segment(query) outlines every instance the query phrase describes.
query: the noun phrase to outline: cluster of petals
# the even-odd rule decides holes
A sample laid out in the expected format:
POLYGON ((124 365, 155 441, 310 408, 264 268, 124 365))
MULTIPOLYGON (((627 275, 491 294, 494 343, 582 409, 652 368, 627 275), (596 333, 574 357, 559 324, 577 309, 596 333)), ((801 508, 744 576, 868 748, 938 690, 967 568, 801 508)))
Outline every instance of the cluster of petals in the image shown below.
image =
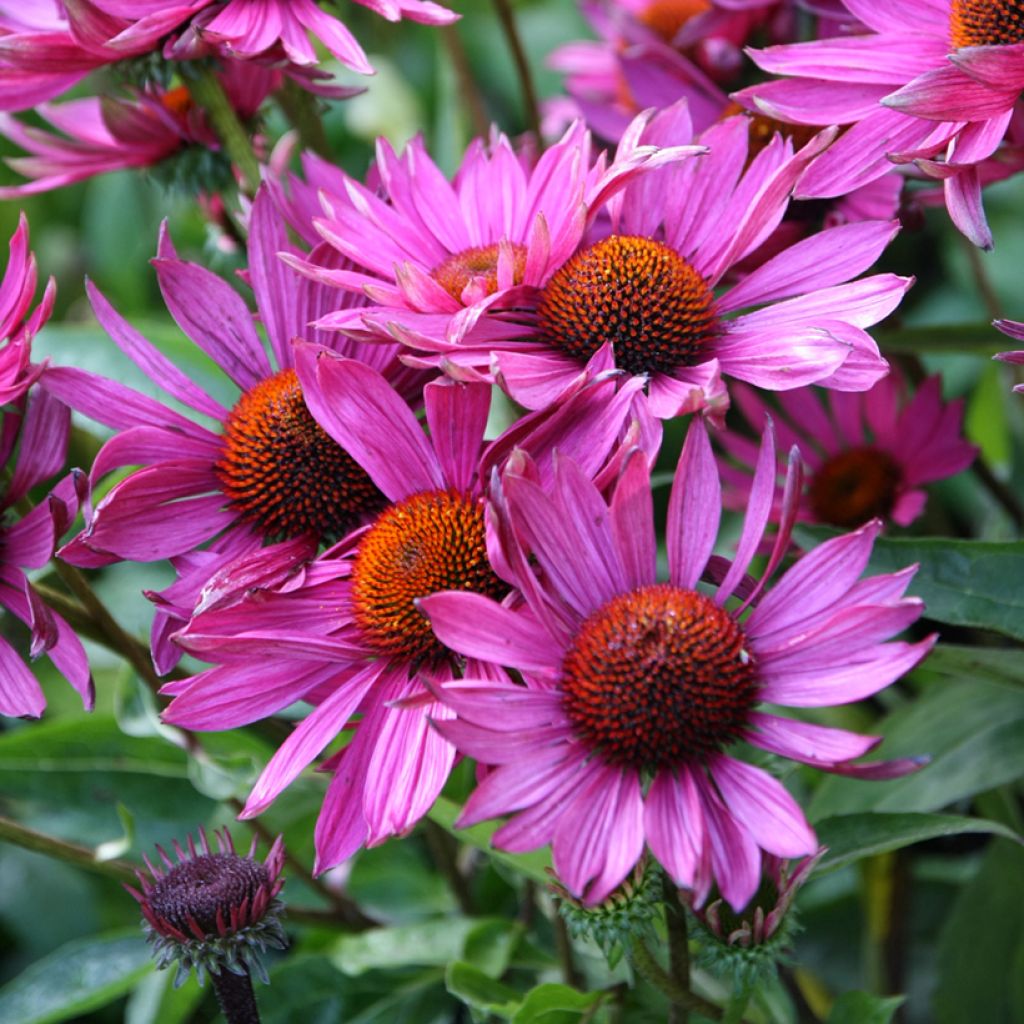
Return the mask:
POLYGON ((746 422, 748 432, 731 429, 720 432, 715 439, 730 458, 721 460, 721 474, 726 486, 726 505, 742 509, 748 502, 758 448, 749 431, 759 438, 770 416, 783 448, 799 447, 807 474, 797 510, 797 521, 830 523, 842 527, 858 526, 875 517, 906 527, 923 512, 927 496, 923 485, 957 474, 972 464, 978 449, 962 438, 963 400, 942 401, 942 377, 932 375, 911 391, 895 370, 867 391, 862 393, 816 392, 812 387, 779 394, 772 409, 755 390, 737 385, 733 391, 734 408, 746 422))
POLYGON ((809 42, 771 47, 750 54, 762 69, 787 78, 746 89, 737 96, 779 119, 814 125, 833 124, 850 126, 807 172, 796 194, 809 197, 838 196, 891 171, 894 163, 911 164, 943 183, 947 208, 956 226, 977 245, 988 248, 993 243, 982 206, 980 164, 990 158, 1005 137, 1024 83, 1024 42, 1010 12, 999 29, 1003 5, 965 0, 917 0, 892 5, 881 0, 844 0, 845 8, 862 24, 864 31, 809 42), (971 26, 976 15, 989 22, 996 36, 971 26))
MULTIPOLYGON (((451 714, 428 693, 426 683, 453 679, 459 660, 446 656, 425 659, 396 650, 383 652, 361 616, 355 589, 361 544, 383 518, 407 514, 419 499, 447 495, 481 509, 489 474, 517 444, 534 453, 542 466, 549 465, 553 448, 573 454, 592 472, 609 471, 604 461, 615 450, 622 410, 631 397, 608 380, 582 389, 560 408, 519 420, 506 434, 485 446, 482 441, 492 394, 489 385, 440 379, 423 388, 428 436, 412 412, 381 375, 368 366, 304 344, 299 350, 298 370, 308 406, 330 435, 364 467, 389 504, 374 523, 339 542, 277 587, 264 587, 240 600, 201 610, 176 639, 187 651, 216 665, 192 678, 167 684, 162 692, 175 697, 163 714, 165 721, 191 729, 233 729, 303 701, 314 706, 272 757, 249 796, 243 815, 259 814, 360 714, 352 741, 320 767, 333 773, 316 828, 317 871, 339 864, 365 843, 371 846, 408 831, 433 805, 455 760, 455 750, 429 723, 451 714)), ((450 558, 437 544, 421 555, 418 543, 404 556, 432 566, 431 558, 450 558)), ((430 633, 412 604, 412 594, 401 616, 412 616, 430 633)), ((249 566, 240 562, 224 573, 249 574, 249 566)), ((498 544, 488 523, 487 554, 498 544)), ((474 675, 489 670, 470 661, 474 675)), ((228 592, 241 589, 226 581, 228 592)))
MULTIPOLYGON (((861 579, 881 524, 877 521, 820 545, 764 589, 787 547, 798 487, 799 457, 791 454, 784 522, 760 581, 747 576, 775 502, 776 456, 772 431, 767 429, 736 555, 731 563, 714 555, 721 503, 720 482, 703 420, 695 418, 684 443, 669 504, 667 532, 669 583, 659 585, 648 464, 641 452, 627 459, 610 501, 567 458, 558 462, 552 488, 534 480, 525 459, 506 470, 498 499, 516 544, 506 554, 525 602, 513 609, 477 595, 447 591, 419 602, 439 638, 455 652, 521 673, 526 685, 471 676, 435 691, 457 717, 435 723, 460 751, 492 766, 469 799, 458 822, 464 826, 503 815, 513 815, 493 836, 495 846, 519 852, 550 843, 557 877, 577 896, 596 904, 620 884, 648 847, 678 885, 691 889, 702 904, 714 885, 736 910, 746 905, 761 881, 762 853, 794 858, 816 851, 816 839, 796 801, 770 772, 732 755, 729 743, 690 754, 690 749, 654 764, 607 755, 605 746, 584 734, 569 713, 566 665, 579 640, 608 610, 654 588, 702 602, 743 637, 735 666, 753 667, 754 701, 738 726, 738 737, 761 750, 829 771, 878 778, 913 770, 915 762, 852 763, 880 740, 755 708, 760 703, 800 709, 845 704, 876 693, 916 665, 936 640, 885 642, 919 618, 923 604, 904 595, 915 569, 861 579), (713 598, 696 592, 701 578, 717 581, 713 598)), ((618 694, 628 737, 671 735, 664 707, 646 701, 647 682, 667 667, 650 651, 618 694)), ((678 635, 653 620, 627 620, 621 634, 640 638, 678 635)), ((690 698, 680 697, 672 713, 686 719, 690 698)), ((596 660, 579 671, 601 670, 596 660)), ((685 672, 676 684, 685 693, 685 672)))

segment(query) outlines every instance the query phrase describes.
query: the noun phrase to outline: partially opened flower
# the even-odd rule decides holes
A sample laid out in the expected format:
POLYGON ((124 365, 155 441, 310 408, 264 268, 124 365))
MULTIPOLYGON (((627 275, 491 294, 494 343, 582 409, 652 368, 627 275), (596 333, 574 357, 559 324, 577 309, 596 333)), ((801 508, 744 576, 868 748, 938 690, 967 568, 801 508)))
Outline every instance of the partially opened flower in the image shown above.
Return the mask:
MULTIPOLYGON (((269 344, 269 356, 244 300, 224 281, 202 267, 178 258, 164 230, 154 265, 169 310, 188 337, 217 364, 241 395, 228 410, 173 364, 117 314, 95 287, 88 287, 98 318, 117 344, 166 393, 199 415, 194 420, 124 385, 77 368, 53 368, 44 385, 73 408, 118 431, 101 449, 91 473, 94 484, 117 467, 140 466, 115 485, 86 517, 86 529, 62 549, 62 557, 75 564, 97 566, 124 559, 144 562, 187 555, 220 536, 216 553, 223 561, 254 551, 267 542, 291 538, 296 544, 274 550, 291 559, 288 568, 314 553, 321 542, 332 542, 361 525, 382 506, 383 498, 363 469, 325 433, 309 413, 294 366, 292 339, 301 336, 332 345, 381 368, 412 397, 418 394, 423 375, 398 365, 395 345, 363 346, 333 334, 322 336, 305 325, 336 304, 337 293, 291 274, 275 255, 289 244, 266 195, 257 197, 251 217, 249 277, 269 344)), ((187 584, 196 595, 204 580, 194 572, 187 584)))
POLYGON ((299 375, 310 410, 326 430, 363 467, 389 503, 367 527, 324 553, 284 585, 255 592, 249 599, 198 614, 177 639, 187 651, 216 665, 191 679, 169 683, 163 690, 175 698, 163 714, 167 722, 198 730, 236 728, 302 701, 314 706, 272 757, 249 797, 243 816, 259 815, 360 714, 352 741, 322 766, 334 772, 316 828, 317 871, 340 863, 365 843, 374 845, 409 830, 434 803, 455 759, 455 750, 428 722, 450 713, 427 692, 426 680, 448 681, 459 674, 461 660, 439 642, 414 602, 428 594, 453 588, 502 599, 512 590, 489 555, 497 544, 485 517, 484 494, 491 468, 515 440, 549 461, 553 446, 575 454, 596 473, 615 443, 629 393, 608 381, 585 389, 559 409, 513 426, 510 437, 482 445, 492 389, 487 384, 436 380, 423 389, 429 437, 415 417, 379 374, 368 367, 305 347, 300 350, 299 375))
MULTIPOLYGON (((962 437, 963 401, 942 401, 940 376, 932 376, 910 391, 895 371, 864 393, 816 393, 810 388, 780 394, 771 413, 784 446, 798 445, 807 469, 806 483, 797 508, 797 519, 851 528, 877 518, 905 526, 922 514, 927 496, 923 485, 955 474, 969 467, 978 450, 962 437)), ((721 472, 726 484, 726 504, 739 509, 747 505, 758 453, 750 434, 729 430, 717 434, 718 443, 737 463, 723 462, 721 472)), ((752 389, 737 386, 733 394, 736 407, 758 437, 769 416, 769 405, 752 389)))
MULTIPOLYGON (((536 287, 523 289, 518 310, 495 313, 461 339, 396 332, 405 343, 453 363, 492 373, 514 399, 529 408, 543 408, 578 377, 613 370, 645 382, 647 411, 660 420, 704 408, 719 415, 727 401, 722 376, 731 376, 770 390, 788 390, 811 382, 842 390, 864 390, 886 373, 887 365, 866 330, 896 307, 911 281, 888 273, 850 280, 873 264, 898 229, 896 223, 872 221, 838 226, 796 242, 733 284, 731 272, 775 233, 786 211, 792 186, 829 138, 820 135, 795 153, 792 142, 777 135, 751 158, 748 120, 733 116, 703 133, 698 140, 709 152, 640 175, 607 203, 607 215, 561 264, 548 270, 536 287)), ((684 103, 660 112, 622 144, 619 161, 630 148, 684 149, 695 140, 684 103)))
POLYGON ((1006 132, 1024 84, 1024 27, 1017 4, 1008 0, 923 0, 895 5, 887 0, 844 0, 846 9, 868 28, 866 32, 750 52, 762 69, 790 78, 752 87, 740 94, 776 117, 809 125, 836 124, 850 126, 808 171, 799 184, 797 195, 813 197, 839 196, 892 171, 893 163, 912 163, 944 183, 947 209, 955 225, 976 244, 988 248, 993 243, 981 204, 981 183, 976 165, 996 151, 1006 132))
MULTIPOLYGON (((993 323, 1003 333, 1014 339, 1024 341, 1024 322, 1008 320, 998 320, 993 323)), ((1024 351, 1012 351, 998 354, 995 358, 1013 364, 1024 365, 1024 351)), ((1016 384, 1013 391, 1024 392, 1024 384, 1016 384)))
MULTIPOLYGON (((796 562, 769 590, 765 586, 789 544, 783 530, 760 581, 746 576, 771 512, 776 485, 776 457, 771 430, 767 430, 736 556, 730 564, 712 557, 721 506, 719 479, 702 418, 691 422, 669 503, 667 532, 668 582, 659 582, 647 459, 638 453, 626 464, 609 504, 570 460, 559 460, 551 493, 520 472, 505 470, 503 491, 511 533, 526 549, 518 562, 525 607, 508 609, 483 596, 450 592, 419 601, 441 641, 467 656, 521 672, 529 685, 469 678, 436 691, 457 717, 434 723, 462 752, 496 768, 482 779, 458 819, 462 827, 510 813, 492 840, 501 849, 520 852, 551 842, 555 871, 565 886, 588 902, 597 903, 625 879, 647 846, 677 884, 694 890, 698 905, 707 898, 713 882, 732 907, 742 909, 761 883, 762 852, 785 858, 811 854, 818 844, 797 802, 770 772, 736 756, 738 742, 830 771, 875 776, 909 770, 915 763, 852 764, 880 739, 806 722, 759 706, 819 707, 850 703, 877 692, 917 664, 936 640, 884 643, 915 621, 923 610, 920 600, 903 596, 915 569, 859 579, 881 525, 877 521, 821 545, 796 562), (699 585, 706 572, 719 584, 710 592, 699 585)), ((786 489, 789 509, 797 494, 798 459, 794 453, 786 489)))
POLYGON ((262 956, 268 948, 283 949, 287 941, 280 921, 285 904, 278 896, 283 886, 284 847, 281 836, 276 839, 263 862, 255 858, 258 840, 254 837, 246 855, 238 854, 228 829, 216 832, 216 848, 212 847, 204 828, 199 829, 199 846, 190 835, 185 848, 173 841, 174 860, 158 845, 159 862, 144 856, 149 875, 136 870, 140 888, 124 886, 140 905, 158 968, 162 969, 177 963, 175 988, 184 982, 193 968, 201 985, 210 974, 219 993, 231 987, 229 977, 246 978, 253 971, 266 983, 268 979, 262 956))

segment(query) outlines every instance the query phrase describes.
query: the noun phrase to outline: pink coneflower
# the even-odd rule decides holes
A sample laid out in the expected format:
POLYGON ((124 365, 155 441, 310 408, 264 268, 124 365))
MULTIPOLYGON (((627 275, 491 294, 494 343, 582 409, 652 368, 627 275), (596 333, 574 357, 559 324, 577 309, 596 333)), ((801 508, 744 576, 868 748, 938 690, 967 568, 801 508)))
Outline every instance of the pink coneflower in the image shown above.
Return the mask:
MULTIPOLYGON (((516 311, 497 314, 460 340, 392 328, 406 344, 453 363, 491 372, 515 400, 531 409, 545 406, 582 373, 590 375, 615 369, 646 381, 648 412, 662 419, 703 408, 720 411, 725 402, 724 375, 772 390, 786 390, 812 383, 843 390, 864 390, 886 373, 887 365, 865 329, 886 316, 899 302, 911 280, 884 273, 851 281, 876 260, 897 229, 895 223, 870 221, 827 229, 784 249, 731 286, 730 274, 775 233, 786 211, 792 186, 829 138, 820 135, 794 153, 792 141, 776 136, 751 159, 747 119, 733 116, 699 136, 709 152, 641 175, 607 203, 607 216, 561 265, 549 270, 536 288, 523 288, 516 311)), ((641 144, 685 149, 694 139, 684 103, 661 112, 623 148, 641 144)))
MULTIPOLYGON (((491 309, 516 304, 523 289, 540 285, 576 249, 586 228, 605 203, 631 179, 651 168, 700 150, 696 146, 670 149, 631 145, 630 151, 608 165, 603 154, 595 159, 589 134, 577 124, 531 166, 500 134, 487 147, 479 140, 471 144, 453 181, 447 181, 417 138, 398 157, 383 139, 378 145, 376 170, 382 195, 345 175, 341 180, 345 195, 323 195, 327 215, 313 221, 323 238, 361 269, 342 273, 317 267, 315 261, 291 261, 297 268, 321 281, 368 295, 378 307, 370 314, 348 309, 322 318, 320 326, 336 329, 360 329, 369 322, 385 334, 393 324, 410 331, 437 334, 455 344, 491 309)), ((635 121, 636 132, 647 118, 635 121)))
MULTIPOLYGON (((79 504, 73 478, 65 478, 42 503, 24 511, 28 492, 62 470, 65 463, 70 424, 68 408, 37 387, 3 412, 0 428, 0 463, 12 474, 0 501, 0 513, 5 518, 0 527, 0 606, 26 624, 31 631, 30 654, 33 659, 44 653, 78 693, 89 711, 94 703, 94 688, 82 644, 67 622, 45 604, 33 588, 25 572, 43 568, 53 556, 55 545, 74 519, 79 504)), ((45 708, 45 697, 37 679, 7 640, 0 636, 0 715, 39 717, 45 708)))
MULTIPOLYGON (((518 472, 505 471, 503 491, 511 533, 526 547, 515 561, 526 608, 510 609, 477 594, 442 593, 419 602, 441 641, 466 656, 522 672, 528 686, 471 678, 436 690, 458 718, 434 723, 462 752, 494 767, 472 794, 458 822, 464 826, 508 813, 515 816, 493 835, 496 846, 518 852, 551 843, 555 870, 565 887, 592 904, 600 901, 626 877, 647 846, 674 880, 705 901, 713 880, 732 907, 743 908, 760 883, 762 851, 784 858, 811 854, 818 844, 797 803, 774 776, 729 752, 738 741, 830 771, 875 776, 911 770, 915 763, 852 765, 880 740, 756 709, 762 703, 800 708, 850 703, 881 690, 915 665, 935 641, 883 643, 915 621, 923 610, 920 600, 903 596, 915 569, 860 580, 881 524, 877 522, 818 546, 764 591, 790 540, 785 529, 773 549, 765 575, 756 583, 745 575, 761 542, 776 490, 776 454, 771 429, 766 432, 736 558, 730 565, 712 556, 721 508, 720 484, 703 420, 691 422, 669 503, 667 534, 669 582, 656 581, 657 552, 647 460, 638 452, 625 466, 610 503, 568 460, 559 460, 551 493, 518 472), (697 587, 706 572, 719 584, 713 595, 697 587)), ((796 499, 797 479, 787 479, 787 504, 796 499)), ((800 472, 794 452, 791 475, 800 472)))
MULTIPOLYGON (((778 395, 775 426, 783 446, 798 445, 809 474, 796 512, 799 520, 852 528, 876 518, 907 526, 923 512, 927 495, 922 485, 956 474, 970 465, 978 450, 962 438, 963 400, 942 401, 940 376, 929 377, 909 395, 900 375, 893 372, 865 393, 850 394, 830 392, 820 397, 807 388, 778 395)), ((722 474, 727 484, 726 503, 743 509, 749 499, 752 475, 757 458, 757 444, 746 435, 726 430, 717 436, 720 444, 743 468, 723 463, 722 474)), ((754 390, 737 386, 733 393, 736 407, 759 436, 769 416, 769 407, 754 390)))
MULTIPOLYGON (((1008 336, 1017 340, 1024 340, 1024 323, 1010 320, 998 320, 993 323, 998 329, 1008 336)), ((1013 351, 998 354, 995 358, 1002 361, 1014 364, 1024 365, 1024 351, 1013 351)), ((1019 392, 1024 391, 1024 384, 1016 384, 1013 390, 1019 392)))
POLYGON ((354 456, 389 502, 370 525, 307 565, 300 578, 237 603, 198 614, 178 638, 185 650, 218 664, 196 677, 164 687, 175 699, 164 713, 165 720, 192 729, 230 729, 278 712, 299 700, 316 705, 271 759, 250 795, 243 816, 257 816, 360 713, 353 740, 322 766, 334 772, 316 828, 317 871, 339 863, 360 847, 406 832, 433 805, 456 756, 450 744, 429 727, 429 720, 450 714, 425 690, 424 679, 451 680, 460 662, 438 641, 414 604, 421 596, 454 588, 502 599, 511 591, 488 557, 498 544, 484 513, 484 490, 492 468, 514 442, 549 458, 553 447, 574 454, 596 473, 614 443, 627 396, 609 380, 581 390, 561 408, 513 427, 509 435, 483 448, 482 439, 490 401, 490 385, 439 380, 424 388, 428 437, 414 415, 375 370, 307 347, 300 349, 298 370, 311 411, 335 440, 354 456))
MULTIPOLYGON (((168 89, 153 86, 134 92, 133 98, 93 97, 39 106, 37 113, 62 135, 26 125, 7 114, 0 114, 0 133, 26 150, 30 156, 4 158, 7 165, 31 180, 19 185, 0 187, 0 200, 56 189, 100 174, 131 167, 154 167, 189 153, 196 155, 194 173, 178 175, 186 183, 208 187, 230 183, 232 170, 206 115, 194 102, 186 85, 168 89)), ((221 77, 228 97, 240 118, 247 120, 255 114, 269 93, 281 83, 282 73, 262 67, 235 63, 228 66, 221 77)))
MULTIPOLYGON (((208 427, 122 384, 76 368, 54 368, 43 384, 73 408, 119 432, 102 447, 91 472, 94 481, 121 466, 140 466, 113 487, 86 518, 86 529, 63 549, 62 557, 78 565, 101 565, 122 559, 149 561, 185 555, 228 530, 218 553, 238 555, 271 540, 302 537, 310 555, 320 541, 344 536, 379 508, 382 498, 365 473, 316 423, 306 406, 294 366, 292 339, 299 336, 337 343, 337 336, 322 337, 305 325, 336 304, 337 294, 291 274, 275 256, 289 244, 266 195, 259 195, 253 206, 249 244, 249 276, 272 355, 264 347, 245 302, 227 283, 200 266, 179 259, 163 230, 154 264, 167 307, 187 336, 219 366, 242 394, 229 410, 194 383, 116 313, 97 288, 88 288, 99 321, 123 351, 165 392, 214 425, 208 427)), ((343 349, 383 368, 414 393, 423 377, 398 366, 394 347, 345 342, 343 349)))
POLYGON ((824 197, 841 195, 891 171, 892 163, 912 163, 944 183, 947 209, 956 226, 977 245, 988 248, 993 244, 981 204, 981 188, 976 165, 994 152, 1004 137, 1024 82, 1024 27, 1017 5, 1009 0, 922 0, 913 4, 893 4, 883 0, 845 0, 845 7, 868 28, 868 32, 751 52, 752 58, 765 70, 791 78, 751 88, 741 94, 775 117, 807 124, 835 124, 852 126, 812 166, 797 188, 799 196, 824 197))

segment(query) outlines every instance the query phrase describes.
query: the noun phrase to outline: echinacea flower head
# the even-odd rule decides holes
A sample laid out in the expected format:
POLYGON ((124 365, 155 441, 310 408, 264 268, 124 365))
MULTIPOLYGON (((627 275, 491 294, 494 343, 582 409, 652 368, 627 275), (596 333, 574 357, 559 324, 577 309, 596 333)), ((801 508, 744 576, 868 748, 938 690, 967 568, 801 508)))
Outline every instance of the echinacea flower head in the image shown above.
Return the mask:
POLYGON ((580 376, 616 370, 645 382, 647 411, 659 420, 704 408, 720 416, 727 397, 722 377, 733 377, 770 390, 789 390, 812 382, 842 390, 864 390, 885 374, 888 366, 865 329, 893 311, 911 281, 888 273, 850 280, 873 264, 898 229, 895 223, 873 221, 835 226, 788 246, 734 284, 731 272, 776 233, 788 206, 790 189, 829 138, 826 132, 795 152, 791 141, 776 135, 750 159, 749 121, 741 116, 726 119, 694 139, 685 103, 638 122, 634 133, 622 143, 616 162, 628 162, 630 149, 685 149, 697 140, 708 152, 646 172, 606 202, 605 216, 561 264, 548 269, 538 286, 523 289, 515 311, 494 311, 486 323, 459 340, 397 332, 403 342, 481 372, 490 371, 514 400, 529 408, 543 408, 580 376))
MULTIPOLYGON (((824 543, 797 561, 770 589, 765 586, 790 543, 783 530, 758 582, 746 576, 769 517, 776 488, 776 458, 772 432, 766 430, 757 476, 732 563, 712 556, 721 505, 720 482, 702 418, 691 422, 670 497, 667 529, 668 581, 659 582, 648 463, 639 452, 625 464, 610 503, 569 460, 559 460, 553 489, 545 489, 511 463, 503 476, 503 501, 512 536, 524 546, 507 559, 522 575, 523 607, 507 608, 476 594, 443 593, 419 602, 441 642, 469 657, 521 672, 527 685, 468 678, 435 691, 458 717, 434 722, 461 752, 493 767, 466 802, 459 825, 512 814, 491 840, 501 849, 521 852, 550 842, 556 876, 578 898, 598 904, 625 879, 647 847, 677 884, 693 890, 702 905, 714 885, 734 910, 744 907, 761 883, 762 853, 794 858, 815 852, 817 841, 796 801, 770 772, 736 756, 737 742, 830 771, 879 777, 912 769, 917 763, 851 764, 880 740, 759 709, 762 704, 794 708, 847 704, 879 691, 917 664, 935 640, 884 643, 919 618, 922 602, 903 596, 915 569, 861 580, 880 522, 824 543), (718 581, 706 591, 701 578, 718 581)), ((786 492, 792 502, 800 466, 794 452, 786 492)))
POLYGON ((946 205, 953 222, 975 244, 988 248, 993 243, 981 204, 981 185, 977 165, 993 154, 1005 136, 1024 83, 1024 24, 1017 0, 924 0, 894 5, 885 0, 844 0, 847 9, 867 31, 750 52, 760 68, 788 78, 750 88, 739 94, 774 116, 804 124, 833 124, 850 126, 809 169, 797 188, 799 196, 824 197, 841 195, 891 171, 893 163, 910 163, 944 183, 946 205))
POLYGON ((339 864, 365 843, 371 846, 408 831, 432 806, 454 763, 455 749, 430 726, 430 720, 451 714, 427 691, 426 681, 456 678, 463 662, 439 641, 416 605, 421 597, 452 588, 501 600, 512 592, 491 556, 498 543, 485 514, 484 494, 492 469, 514 441, 543 458, 554 446, 576 454, 590 470, 599 471, 615 445, 623 408, 632 397, 609 380, 584 389, 562 407, 515 424, 510 437, 483 444, 492 387, 480 382, 433 381, 423 390, 428 436, 410 409, 375 370, 306 346, 299 349, 298 373, 308 404, 318 423, 363 466, 388 503, 367 526, 310 562, 297 577, 236 602, 200 611, 176 639, 187 651, 216 665, 191 679, 169 683, 162 691, 175 697, 163 715, 168 722, 196 730, 235 728, 302 701, 314 706, 272 757, 249 796, 243 816, 259 814, 360 714, 352 741, 321 767, 333 772, 316 829, 317 871, 339 864))
POLYGON ((149 874, 136 870, 140 888, 124 886, 139 904, 159 970, 176 963, 175 988, 183 983, 193 968, 201 985, 207 975, 256 973, 265 983, 268 979, 261 955, 268 949, 284 949, 287 943, 280 920, 285 906, 278 896, 283 886, 284 845, 278 836, 262 862, 255 857, 258 840, 254 837, 246 855, 238 854, 228 829, 216 832, 216 844, 212 846, 203 827, 199 829, 199 845, 190 834, 184 848, 175 840, 172 846, 174 858, 157 845, 158 861, 143 855, 149 874))
POLYGON ((634 145, 629 154, 608 164, 603 154, 595 156, 589 134, 577 123, 535 162, 515 152, 507 138, 497 134, 486 147, 479 139, 471 144, 453 181, 448 181, 426 152, 421 139, 415 139, 397 156, 385 141, 378 143, 376 173, 381 186, 377 192, 344 175, 339 177, 343 194, 324 193, 325 215, 313 221, 321 236, 359 269, 342 272, 316 266, 315 260, 293 261, 297 268, 325 283, 366 294, 378 308, 365 313, 347 309, 321 319, 320 327, 343 330, 373 326, 382 333, 439 335, 448 345, 454 345, 490 310, 516 304, 523 288, 538 287, 576 249, 586 228, 606 202, 632 178, 653 167, 698 151, 698 147, 671 149, 634 145))
MULTIPOLYGON (((1024 340, 1024 322, 1008 320, 999 320, 994 322, 994 326, 1008 336, 1017 340, 1024 340)), ((1013 351, 998 354, 995 358, 1001 361, 1013 364, 1024 365, 1024 351, 1013 351)), ((1024 392, 1024 384, 1016 384, 1013 390, 1018 392, 1024 392)))
MULTIPOLYGON (((844 528, 854 528, 876 518, 906 527, 923 512, 927 495, 922 485, 951 476, 967 468, 978 454, 975 446, 964 440, 962 430, 963 402, 942 400, 940 376, 933 376, 910 389, 895 370, 864 393, 825 392, 803 389, 779 394, 771 412, 779 439, 785 447, 798 446, 806 466, 805 486, 796 511, 798 521, 824 523, 844 528)), ((728 429, 716 435, 720 446, 737 463, 722 462, 721 473, 727 483, 725 504, 738 509, 746 506, 757 458, 757 443, 747 434, 728 429)), ((738 386, 733 392, 734 407, 758 437, 769 415, 769 405, 752 389, 738 386)))
POLYGON ((118 466, 137 466, 87 512, 85 530, 62 549, 62 558, 89 567, 123 559, 150 561, 187 555, 221 535, 220 556, 236 556, 277 540, 294 539, 311 555, 319 544, 340 538, 378 511, 383 500, 362 469, 325 434, 308 411, 294 367, 292 338, 304 337, 330 344, 380 367, 416 395, 423 377, 398 366, 393 345, 363 346, 331 334, 323 338, 305 325, 337 303, 337 293, 292 275, 275 254, 290 247, 266 194, 253 205, 249 246, 249 277, 269 346, 264 345, 246 303, 231 286, 206 269, 179 258, 164 230, 154 265, 169 310, 188 337, 217 364, 240 394, 230 410, 202 389, 119 316, 95 287, 88 287, 98 319, 118 345, 163 391, 197 414, 195 420, 118 382, 71 367, 53 368, 44 385, 73 408, 118 431, 102 448, 91 471, 94 483, 118 466), (168 515, 174 515, 175 530, 167 530, 168 515))

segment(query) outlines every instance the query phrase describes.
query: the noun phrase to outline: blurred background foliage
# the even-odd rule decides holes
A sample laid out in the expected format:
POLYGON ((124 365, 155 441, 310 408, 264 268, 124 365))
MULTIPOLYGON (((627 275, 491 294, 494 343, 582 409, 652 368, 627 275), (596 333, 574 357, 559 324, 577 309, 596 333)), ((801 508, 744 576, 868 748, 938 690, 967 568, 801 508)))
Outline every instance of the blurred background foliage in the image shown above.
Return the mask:
MULTIPOLYGON (((1024 850, 998 832, 1022 832, 1020 780, 1024 775, 1024 557, 1009 518, 969 473, 932 488, 928 517, 913 533, 962 535, 993 542, 989 562, 962 561, 948 544, 878 548, 877 569, 923 560, 921 592, 950 644, 878 699, 821 713, 821 721, 885 734, 882 756, 931 753, 932 765, 920 775, 882 784, 827 778, 802 769, 788 781, 806 796, 813 820, 833 846, 833 867, 814 876, 801 895, 803 926, 793 965, 750 1009, 750 1020, 885 1022, 901 1003, 859 993, 905 992, 901 1013, 908 1024, 1024 1021, 1024 850), (890 812, 889 831, 874 837, 851 817, 870 810, 890 812), (991 823, 972 832, 953 816, 969 814, 991 823)), ((275 741, 259 729, 203 735, 204 757, 189 757, 181 734, 158 723, 156 700, 132 672, 105 650, 90 644, 98 695, 96 712, 86 716, 71 691, 38 663, 49 707, 42 723, 0 723, 0 813, 48 834, 101 851, 108 866, 86 870, 6 844, 0 845, 0 1023, 18 1024, 66 1020, 163 1024, 216 1019, 212 998, 192 982, 173 992, 169 972, 153 973, 138 929, 136 905, 121 890, 112 867, 193 830, 229 824, 275 741)), ((597 948, 577 945, 574 971, 613 995, 584 997, 568 988, 543 882, 545 858, 490 857, 484 833, 457 848, 447 829, 471 782, 467 769, 455 773, 444 801, 410 839, 366 851, 314 887, 288 869, 290 951, 276 957, 272 985, 258 992, 265 1021, 309 1024, 497 1020, 555 1023, 592 1019, 600 1001, 621 1002, 619 1021, 664 1020, 661 998, 642 987, 626 996, 627 967, 609 970, 597 948), (336 885, 341 885, 380 928, 345 935, 329 922, 336 885), (454 888, 439 866, 456 848, 469 888, 454 888)), ((179 252, 229 277, 243 265, 183 193, 165 189, 148 175, 125 171, 24 201, 40 269, 58 281, 57 314, 37 342, 36 353, 153 390, 96 325, 81 284, 90 277, 126 317, 205 384, 216 389, 217 375, 166 315, 150 265, 159 223, 166 216, 179 252)), ((995 313, 1023 320, 1024 184, 1019 178, 991 187, 985 199, 997 246, 986 255, 965 244, 939 208, 896 238, 882 268, 918 278, 901 309, 877 334, 886 352, 944 373, 946 393, 968 398, 967 428, 997 477, 1019 494, 1024 490, 1024 401, 1010 392, 1013 369, 986 358, 1007 345, 987 324, 995 313)), ((512 135, 525 127, 515 71, 490 3, 462 0, 455 37, 408 22, 395 25, 348 5, 345 14, 379 72, 362 96, 331 108, 325 120, 332 151, 351 174, 364 174, 378 133, 398 145, 419 131, 443 169, 453 171, 471 134, 469 112, 451 63, 453 44, 464 50, 489 116, 512 135)), ((536 0, 517 4, 519 23, 541 95, 557 94, 560 80, 544 64, 552 48, 588 33, 573 0, 536 0)), ((97 574, 97 589, 124 627, 146 637, 151 608, 139 592, 171 582, 166 566, 121 565, 97 574)), ((267 836, 284 831, 295 863, 308 866, 323 782, 307 773, 257 824, 267 836)), ((11 235, 20 204, 0 204, 0 232, 11 235)), ((269 113, 266 131, 275 138, 287 127, 279 111, 269 113)), ((24 646, 24 633, 4 618, 4 634, 24 646)), ((697 988, 720 995, 719 982, 701 974, 697 988)), ((666 464, 673 466, 681 431, 673 429, 666 464)), ((252 824, 232 823, 234 835, 246 841, 252 824)), ((74 453, 86 466, 87 444, 74 453)))

